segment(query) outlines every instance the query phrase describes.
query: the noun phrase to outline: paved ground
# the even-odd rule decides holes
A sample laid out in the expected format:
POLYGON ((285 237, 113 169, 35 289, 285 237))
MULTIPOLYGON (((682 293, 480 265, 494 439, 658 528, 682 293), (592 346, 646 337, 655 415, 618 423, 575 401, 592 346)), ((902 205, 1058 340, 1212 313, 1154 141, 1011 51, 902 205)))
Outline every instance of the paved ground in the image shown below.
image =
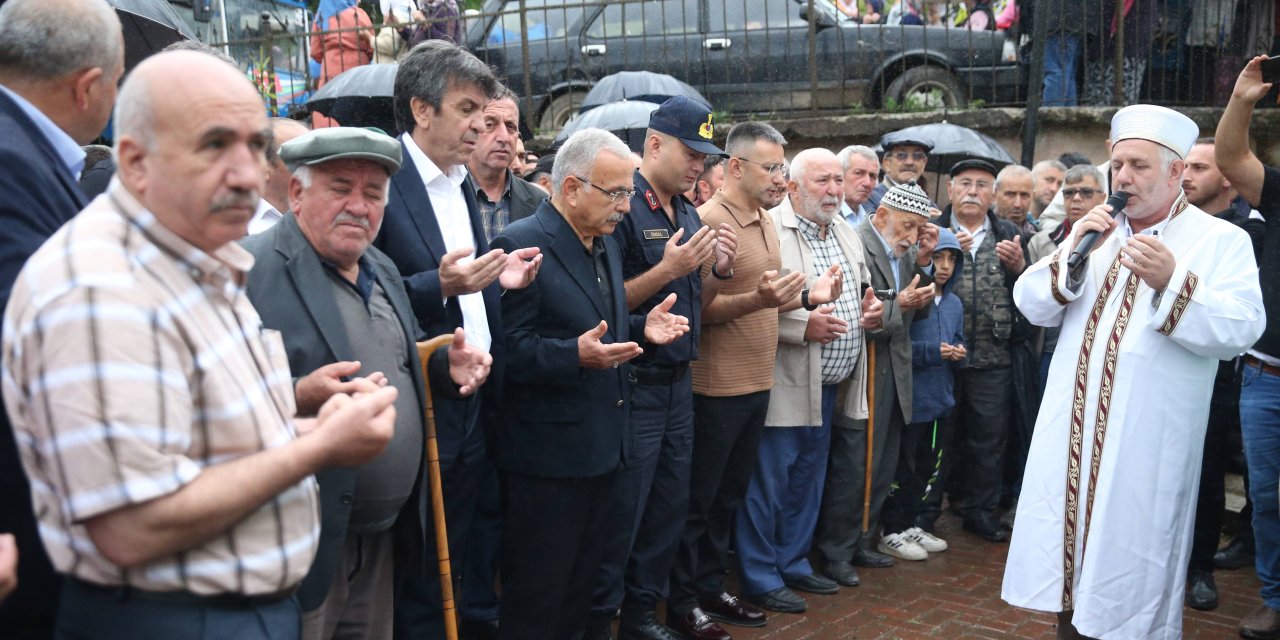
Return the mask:
MULTIPOLYGON (((1054 639, 1056 616, 1018 610, 1001 601, 999 596, 1007 545, 989 543, 960 530, 959 521, 948 514, 939 523, 939 534, 949 542, 950 549, 923 562, 901 563, 890 569, 859 569, 862 586, 842 589, 840 594, 832 596, 805 595, 811 608, 804 615, 772 614, 768 627, 757 629, 728 628, 735 640, 884 639, 944 638, 952 640, 1054 639)), ((1184 638, 1200 640, 1224 640, 1237 637, 1236 624, 1257 606, 1259 582, 1251 568, 1232 571, 1218 571, 1215 575, 1220 592, 1220 607, 1214 612, 1200 612, 1185 608, 1184 638)))

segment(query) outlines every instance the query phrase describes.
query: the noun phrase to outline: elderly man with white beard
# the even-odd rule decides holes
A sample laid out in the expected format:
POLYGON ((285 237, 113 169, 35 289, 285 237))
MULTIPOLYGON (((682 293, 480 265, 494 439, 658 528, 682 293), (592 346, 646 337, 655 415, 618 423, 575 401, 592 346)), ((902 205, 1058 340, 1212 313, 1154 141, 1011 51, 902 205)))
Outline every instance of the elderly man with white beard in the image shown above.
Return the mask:
POLYGON ((843 168, 834 153, 817 147, 800 152, 792 162, 787 198, 769 213, 778 231, 782 269, 805 273, 811 283, 824 273, 843 272, 850 285, 849 293, 823 305, 812 305, 804 295, 781 305, 774 382, 755 469, 742 507, 736 515, 737 552, 742 566, 743 592, 748 600, 769 610, 794 613, 806 610, 806 602, 792 590, 831 595, 839 590, 836 582, 813 571, 807 559, 819 512, 837 395, 865 406, 867 374, 863 330, 878 330, 884 305, 874 298, 862 243, 840 214, 843 197, 843 168), (856 292, 867 289, 860 302, 856 292))

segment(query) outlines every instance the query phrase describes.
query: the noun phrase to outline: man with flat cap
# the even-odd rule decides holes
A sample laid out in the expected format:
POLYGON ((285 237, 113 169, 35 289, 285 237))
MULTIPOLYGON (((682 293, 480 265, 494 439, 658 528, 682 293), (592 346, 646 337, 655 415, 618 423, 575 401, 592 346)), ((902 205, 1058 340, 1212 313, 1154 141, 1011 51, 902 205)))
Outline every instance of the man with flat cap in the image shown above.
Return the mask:
MULTIPOLYGON (((424 387, 416 346, 420 331, 395 265, 380 250, 370 246, 381 225, 390 176, 401 167, 402 150, 395 138, 361 128, 333 127, 306 133, 283 145, 278 154, 292 174, 288 193, 292 211, 267 231, 242 241, 256 261, 247 281, 247 293, 266 326, 282 333, 291 371, 299 378, 295 386, 300 414, 310 414, 335 392, 349 392, 356 376, 397 388, 396 416, 391 443, 383 454, 362 466, 324 469, 315 475, 320 486, 321 530, 316 559, 296 594, 302 611, 302 638, 312 640, 335 637, 392 638, 394 567, 422 567, 421 552, 426 542, 427 484, 424 438, 424 387)), ((456 398, 471 393, 486 379, 492 356, 466 341, 460 327, 449 350, 438 351, 433 359, 433 391, 456 398)))
POLYGON ((726 223, 716 229, 703 225, 694 206, 683 194, 695 185, 708 155, 724 155, 711 141, 715 131, 710 106, 683 96, 670 98, 651 114, 640 167, 633 175, 635 194, 630 201, 630 214, 619 222, 613 234, 621 252, 627 304, 633 313, 644 314, 674 293, 677 301, 671 312, 689 318, 690 332, 667 345, 650 346, 635 362, 631 417, 635 440, 634 457, 619 479, 612 531, 605 537, 606 552, 594 598, 591 638, 607 637, 609 621, 621 605, 620 638, 675 638, 656 618, 656 604, 666 597, 669 572, 687 514, 693 437, 693 401, 689 363, 697 358, 702 302, 714 297, 721 281, 732 276, 736 235, 726 223), (714 259, 715 267, 705 283, 699 267, 714 259))
POLYGON ((1060 341, 1051 363, 1048 384, 1033 437, 1001 596, 1015 606, 1059 613, 1059 638, 1181 638, 1183 595, 1203 445, 1217 361, 1241 354, 1263 333, 1265 319, 1257 269, 1248 233, 1189 204, 1179 185, 1186 155, 1199 133, 1188 117, 1163 107, 1136 105, 1119 110, 1112 119, 1111 186, 1131 195, 1122 214, 1100 204, 1079 220, 1057 251, 1032 266, 1013 289, 1018 308, 1037 326, 1061 325, 1060 341), (1088 232, 1101 233, 1093 250, 1076 269, 1069 268, 1068 258, 1088 232))
MULTIPOLYGON (((964 495, 962 511, 964 529, 994 543, 1007 541, 1008 535, 994 516, 1002 491, 1004 452, 1014 405, 1011 343, 1017 314, 1010 295, 1015 281, 1026 267, 1018 228, 997 216, 992 209, 996 168, 985 160, 965 160, 953 165, 948 190, 950 204, 937 223, 954 231, 963 250, 970 255, 963 275, 953 286, 966 311, 964 326, 969 360, 957 373, 955 390, 956 410, 942 439, 944 448, 953 436, 959 445, 959 452, 944 464, 942 484, 950 483, 953 469, 963 471, 964 495)), ((923 529, 930 531, 940 509, 941 492, 932 492, 921 515, 923 529)))
POLYGON ((893 186, 918 181, 925 170, 932 144, 910 134, 899 132, 891 132, 881 137, 883 179, 872 191, 867 201, 867 208, 871 211, 875 211, 886 192, 893 186))

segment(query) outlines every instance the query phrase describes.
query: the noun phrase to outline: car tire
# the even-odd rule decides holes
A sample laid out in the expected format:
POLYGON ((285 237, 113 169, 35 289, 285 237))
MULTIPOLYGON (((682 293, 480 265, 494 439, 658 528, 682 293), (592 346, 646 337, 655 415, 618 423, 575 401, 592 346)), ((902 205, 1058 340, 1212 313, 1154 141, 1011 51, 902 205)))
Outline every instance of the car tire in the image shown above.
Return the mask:
POLYGON ((586 96, 586 91, 570 90, 555 96, 542 111, 539 121, 539 129, 545 134, 558 132, 564 125, 578 110, 586 96))
POLYGON ((909 68, 891 82, 883 94, 882 107, 891 100, 905 107, 911 103, 913 96, 917 96, 915 108, 961 107, 965 105, 967 93, 956 76, 946 69, 935 65, 925 64, 909 68))

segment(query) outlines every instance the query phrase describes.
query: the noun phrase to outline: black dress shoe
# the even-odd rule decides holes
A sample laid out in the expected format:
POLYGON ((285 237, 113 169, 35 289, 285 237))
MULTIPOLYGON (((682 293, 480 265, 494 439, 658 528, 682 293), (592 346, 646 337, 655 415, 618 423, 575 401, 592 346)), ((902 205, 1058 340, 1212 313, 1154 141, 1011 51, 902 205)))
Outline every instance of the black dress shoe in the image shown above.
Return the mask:
POLYGON ((856 566, 876 568, 882 568, 894 566, 896 562, 892 556, 861 547, 856 547, 853 552, 851 563, 856 566))
POLYGON ((793 590, 822 595, 830 595, 838 593, 839 589, 839 585, 833 580, 823 576, 815 574, 810 574, 801 576, 783 579, 786 586, 793 590))
POLYGON ((1008 533, 990 514, 984 513, 980 515, 972 518, 966 518, 963 523, 963 529, 984 539, 993 542, 1007 542, 1009 538, 1008 533))
POLYGON ((854 587, 859 586, 860 580, 856 570, 851 563, 843 561, 834 561, 826 564, 823 568, 823 572, 841 586, 854 587))
POLYGON ((461 624, 460 635, 464 640, 497 640, 499 627, 497 619, 480 621, 470 620, 463 620, 461 624))
POLYGON ((1214 554, 1213 561, 1215 568, 1224 569, 1237 569, 1255 564, 1255 551, 1253 539, 1247 539, 1243 536, 1237 536, 1232 538, 1228 545, 1214 554))
POLYGON ((1280 611, 1272 609, 1264 604, 1243 619, 1239 631, 1241 637, 1251 640, 1275 640, 1280 638, 1280 611))
POLYGON ((765 609, 781 613, 802 613, 808 609, 806 601, 785 586, 762 594, 746 596, 751 602, 765 609))
POLYGON ((767 624, 767 616, 757 608, 728 593, 722 593, 717 597, 699 598, 699 606, 709 617, 718 622, 745 627, 760 627, 767 624))
POLYGON ((700 608, 695 608, 683 616, 673 617, 669 615, 667 619, 667 627, 672 631, 686 640, 732 640, 730 635, 714 621, 700 608))
POLYGON ((1189 571, 1185 601, 1188 606, 1196 610, 1207 611, 1217 609, 1219 602, 1219 596, 1212 572, 1203 570, 1189 571))
POLYGON ((680 640, 678 636, 658 621, 655 612, 650 611, 637 621, 633 622, 624 620, 619 629, 618 640, 680 640))

